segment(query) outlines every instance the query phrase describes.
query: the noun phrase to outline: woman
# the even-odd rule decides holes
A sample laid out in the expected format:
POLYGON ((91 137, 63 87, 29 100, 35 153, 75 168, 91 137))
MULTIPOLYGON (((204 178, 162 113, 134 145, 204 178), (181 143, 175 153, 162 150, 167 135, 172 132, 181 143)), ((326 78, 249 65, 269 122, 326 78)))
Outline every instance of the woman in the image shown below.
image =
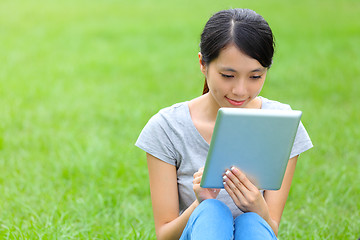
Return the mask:
POLYGON ((157 239, 276 239, 280 221, 289 191, 299 154, 311 148, 312 144, 302 124, 300 124, 282 185, 279 191, 260 191, 253 185, 240 169, 234 168, 224 173, 224 190, 202 189, 200 185, 203 169, 210 143, 218 109, 222 107, 269 109, 291 109, 287 105, 258 96, 264 84, 267 72, 271 64, 274 51, 274 45, 272 32, 266 21, 254 11, 247 9, 231 9, 216 13, 207 22, 201 36, 199 59, 201 70, 205 77, 204 94, 198 98, 163 109, 150 119, 140 135, 136 145, 145 151, 147 155, 151 194, 157 239))

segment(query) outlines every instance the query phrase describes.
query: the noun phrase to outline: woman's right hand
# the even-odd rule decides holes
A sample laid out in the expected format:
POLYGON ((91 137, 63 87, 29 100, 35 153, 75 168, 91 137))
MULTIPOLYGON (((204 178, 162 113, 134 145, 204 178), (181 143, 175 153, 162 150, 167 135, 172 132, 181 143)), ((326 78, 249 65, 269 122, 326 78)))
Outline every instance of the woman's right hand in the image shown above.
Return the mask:
POLYGON ((200 183, 202 178, 204 167, 202 167, 192 176, 194 177, 193 184, 193 189, 194 191, 198 202, 200 203, 205 200, 208 199, 215 199, 218 195, 220 191, 220 189, 206 188, 204 188, 200 187, 200 183))

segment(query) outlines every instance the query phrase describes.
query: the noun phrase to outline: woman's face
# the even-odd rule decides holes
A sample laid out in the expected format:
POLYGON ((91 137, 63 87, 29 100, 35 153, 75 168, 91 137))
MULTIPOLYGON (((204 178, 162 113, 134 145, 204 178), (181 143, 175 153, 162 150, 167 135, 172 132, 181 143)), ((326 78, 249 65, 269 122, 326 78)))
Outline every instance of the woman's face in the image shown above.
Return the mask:
MULTIPOLYGON (((234 107, 241 108, 252 107, 252 102, 259 94, 263 86, 267 72, 267 68, 263 67, 258 61, 241 52, 238 48, 233 45, 229 45, 221 51, 218 57, 207 65, 201 64, 201 69, 207 80, 210 95, 217 103, 221 107, 234 107)), ((199 53, 200 63, 202 57, 199 53)))

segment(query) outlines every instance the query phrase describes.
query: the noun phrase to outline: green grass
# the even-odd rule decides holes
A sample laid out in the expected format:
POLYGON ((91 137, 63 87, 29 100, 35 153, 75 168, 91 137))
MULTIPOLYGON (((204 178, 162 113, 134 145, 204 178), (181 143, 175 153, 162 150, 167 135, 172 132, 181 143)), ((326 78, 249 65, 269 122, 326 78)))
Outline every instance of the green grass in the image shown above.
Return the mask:
POLYGON ((276 55, 262 94, 266 97, 289 103, 292 107, 303 111, 303 121, 316 147, 300 157, 289 198, 283 215, 279 239, 356 239, 360 237, 360 138, 358 97, 360 86, 360 22, 358 17, 360 2, 356 0, 254 1, 148 1, 144 0, 126 1, 105 0, 101 1, 43 1, 1 0, 0 6, 0 239, 155 239, 145 156, 142 151, 134 147, 134 142, 147 120, 161 108, 196 97, 201 93, 203 78, 199 70, 197 56, 200 32, 209 16, 218 10, 231 7, 245 7, 254 9, 265 17, 272 27, 277 41, 276 55))

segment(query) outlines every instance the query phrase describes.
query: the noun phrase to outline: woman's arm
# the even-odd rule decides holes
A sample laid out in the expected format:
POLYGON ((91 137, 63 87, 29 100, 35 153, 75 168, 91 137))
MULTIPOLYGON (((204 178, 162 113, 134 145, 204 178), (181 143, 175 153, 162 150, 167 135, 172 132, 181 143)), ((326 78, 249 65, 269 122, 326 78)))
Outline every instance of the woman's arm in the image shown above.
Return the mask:
POLYGON ((179 239, 184 229, 191 214, 198 204, 197 200, 191 205, 179 216, 179 204, 177 178, 176 167, 172 165, 162 161, 155 157, 147 153, 147 159, 149 174, 151 196, 157 239, 161 240, 164 239, 179 239))
POLYGON ((264 197, 269 209, 269 212, 270 216, 276 227, 276 236, 279 227, 281 218, 287 199, 290 189, 295 170, 297 162, 298 156, 298 155, 289 160, 284 177, 281 188, 279 190, 275 191, 265 190, 264 193, 264 197))

